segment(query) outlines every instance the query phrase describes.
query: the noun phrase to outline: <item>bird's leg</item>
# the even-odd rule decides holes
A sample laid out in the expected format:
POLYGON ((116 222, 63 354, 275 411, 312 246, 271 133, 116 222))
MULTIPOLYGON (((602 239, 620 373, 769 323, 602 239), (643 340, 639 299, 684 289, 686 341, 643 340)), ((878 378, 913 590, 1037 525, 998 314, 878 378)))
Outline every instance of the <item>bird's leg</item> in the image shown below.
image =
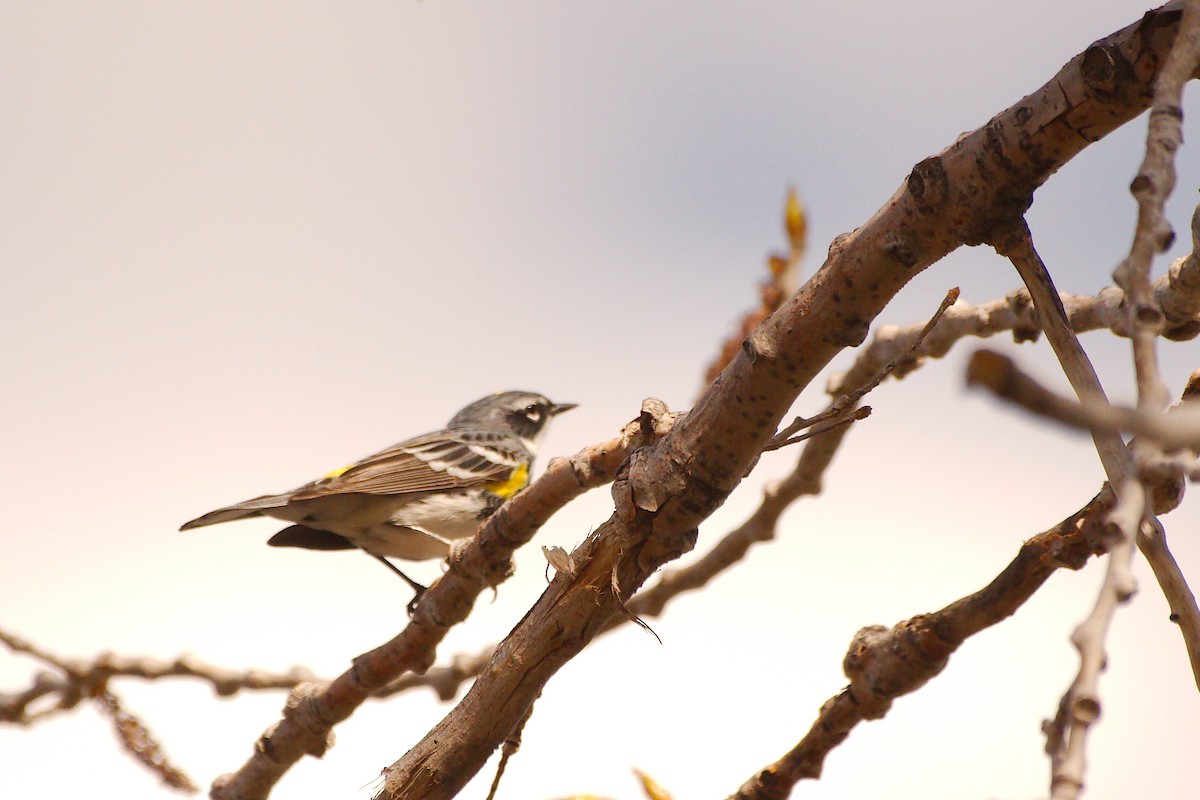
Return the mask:
POLYGON ((414 591, 414 596, 407 606, 408 611, 411 615, 415 608, 426 591, 427 587, 416 582, 384 557, 379 555, 372 554, 376 559, 394 573, 404 580, 414 591))

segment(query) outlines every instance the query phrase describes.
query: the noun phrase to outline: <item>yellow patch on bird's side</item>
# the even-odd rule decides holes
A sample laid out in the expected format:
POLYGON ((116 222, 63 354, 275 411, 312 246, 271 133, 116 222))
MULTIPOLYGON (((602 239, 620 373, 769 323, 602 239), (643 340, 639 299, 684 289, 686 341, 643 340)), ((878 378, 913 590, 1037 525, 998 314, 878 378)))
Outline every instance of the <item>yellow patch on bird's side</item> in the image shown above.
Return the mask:
POLYGON ((484 485, 487 491, 506 499, 522 489, 527 484, 529 474, 527 465, 519 465, 506 480, 484 485))
POLYGON ((334 470, 322 477, 327 480, 337 478, 341 476, 351 469, 354 465, 347 465, 347 466, 334 470))

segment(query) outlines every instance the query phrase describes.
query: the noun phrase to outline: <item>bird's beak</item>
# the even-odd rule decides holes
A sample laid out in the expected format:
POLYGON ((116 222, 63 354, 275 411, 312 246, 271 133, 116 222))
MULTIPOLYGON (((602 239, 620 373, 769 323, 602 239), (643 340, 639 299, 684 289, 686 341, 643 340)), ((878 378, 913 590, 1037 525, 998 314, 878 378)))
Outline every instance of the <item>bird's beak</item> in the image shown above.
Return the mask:
POLYGON ((550 410, 550 416, 556 416, 572 409, 576 408, 578 404, 572 403, 559 403, 552 406, 550 410))

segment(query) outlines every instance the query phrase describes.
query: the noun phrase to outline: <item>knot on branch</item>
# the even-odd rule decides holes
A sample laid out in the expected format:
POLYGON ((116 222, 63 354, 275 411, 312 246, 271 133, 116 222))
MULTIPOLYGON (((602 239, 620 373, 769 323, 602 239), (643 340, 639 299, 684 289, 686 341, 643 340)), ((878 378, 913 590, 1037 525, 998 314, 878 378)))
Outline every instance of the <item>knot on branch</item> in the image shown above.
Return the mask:
MULTIPOLYGON (((665 548, 654 536, 654 521, 658 511, 669 499, 683 491, 688 484, 682 466, 668 458, 656 458, 652 448, 641 448, 633 453, 619 472, 612 489, 616 514, 623 524, 624 541, 621 548, 623 557, 634 554, 638 571, 648 574, 667 559, 667 552, 683 553, 689 550, 670 545, 665 548)), ((694 545, 696 533, 692 531, 690 541, 694 545)))
POLYGON ((1025 546, 1036 552, 1038 560, 1051 569, 1065 568, 1072 570, 1081 569, 1091 557, 1105 554, 1112 542, 1113 530, 1107 520, 1116 498, 1108 487, 1078 512, 1044 533, 1027 542, 1025 546))
POLYGON ((628 525, 644 512, 654 515, 669 498, 686 488, 687 482, 683 466, 666 454, 660 453, 663 448, 651 446, 668 432, 681 415, 671 413, 663 401, 648 397, 642 404, 641 414, 624 430, 624 437, 632 444, 638 442, 646 443, 632 451, 627 459, 620 467, 614 480, 612 492, 618 517, 628 525))
POLYGON ((474 542, 469 538, 451 542, 447 559, 448 569, 460 578, 479 586, 485 586, 494 589, 514 574, 515 569, 511 557, 512 550, 508 548, 498 549, 496 553, 484 553, 484 558, 475 557, 472 553, 474 542))
POLYGON ((1161 280, 1155 283, 1154 294, 1165 318, 1163 336, 1175 341, 1186 341, 1196 337, 1200 331, 1200 260, 1194 253, 1173 262, 1168 269, 1165 286, 1161 286, 1161 280))
POLYGON ((741 349, 752 364, 755 363, 761 359, 774 357, 775 353, 772 343, 769 338, 759 331, 756 331, 744 339, 741 345, 741 349))
POLYGON ((283 710, 283 719, 270 727, 263 733, 256 744, 256 750, 273 759, 273 736, 276 730, 286 722, 296 726, 307 733, 304 750, 305 753, 319 758, 334 744, 334 735, 330 729, 335 720, 326 720, 320 710, 320 698, 327 687, 326 683, 310 682, 299 684, 290 691, 283 710))
MULTIPOLYGON (((889 232, 885 235, 882 248, 884 253, 899 265, 906 270, 912 269, 919 263, 918 249, 909 238, 896 232, 889 232)), ((861 343, 861 339, 857 342, 852 346, 861 343)), ((862 338, 866 338, 864 333, 862 338)))
POLYGON ((949 641, 936 630, 929 615, 921 615, 900 623, 890 629, 880 626, 868 626, 858 631, 851 643, 844 661, 844 672, 850 681, 849 690, 864 719, 880 719, 886 714, 895 698, 916 690, 942 670, 961 641, 949 641))
POLYGON ((1181 504, 1186 490, 1186 478, 1182 471, 1174 464, 1160 460, 1155 460, 1147 463, 1139 463, 1138 468, 1139 477, 1148 485, 1151 506, 1155 515, 1162 515, 1174 510, 1181 504))
POLYGON ((1118 46, 1097 41, 1086 49, 1080 59, 1080 73, 1086 85, 1095 98, 1104 102, 1112 102, 1121 101, 1132 88, 1138 87, 1132 64, 1126 59, 1118 46))
POLYGON ((1200 319, 1192 318, 1178 323, 1168 323, 1164 328, 1162 335, 1166 338, 1173 341, 1189 341, 1200 335, 1200 319))
POLYGON ((672 497, 682 492, 687 486, 687 479, 682 465, 668 454, 659 453, 655 448, 639 448, 631 454, 625 472, 625 483, 619 488, 625 498, 617 498, 618 488, 614 482, 614 500, 624 500, 624 511, 621 515, 626 522, 631 522, 641 511, 654 515, 672 497))
POLYGON ((1071 715, 1076 720, 1088 724, 1095 722, 1101 715, 1101 703, 1098 697, 1094 692, 1077 691, 1072 693, 1071 702, 1071 715))
MULTIPOLYGON (((696 477, 687 473, 686 466, 676 457, 670 447, 661 444, 637 448, 621 466, 613 483, 612 492, 616 516, 623 524, 622 560, 632 554, 638 572, 643 578, 663 564, 693 549, 699 532, 694 525, 684 526, 682 530, 673 530, 673 524, 655 525, 660 511, 670 501, 697 487, 709 491, 696 477)), ((642 413, 636 421, 643 441, 657 441, 680 415, 674 414, 659 400, 649 399, 643 402, 642 413)))
POLYGON ((635 434, 641 436, 642 441, 647 443, 659 440, 669 432, 676 422, 683 414, 670 411, 666 403, 656 398, 651 397, 643 400, 640 413, 637 419, 626 428, 626 434, 631 440, 635 434), (628 430, 633 424, 637 425, 636 431, 628 430))
POLYGON ((1014 343, 1036 342, 1042 333, 1041 326, 1029 292, 1025 287, 1005 295, 1005 301, 1013 315, 1012 332, 1014 343))
POLYGON ((936 155, 925 159, 914 166, 907 180, 907 188, 921 214, 932 214, 944 206, 949 196, 949 180, 942 159, 936 155))

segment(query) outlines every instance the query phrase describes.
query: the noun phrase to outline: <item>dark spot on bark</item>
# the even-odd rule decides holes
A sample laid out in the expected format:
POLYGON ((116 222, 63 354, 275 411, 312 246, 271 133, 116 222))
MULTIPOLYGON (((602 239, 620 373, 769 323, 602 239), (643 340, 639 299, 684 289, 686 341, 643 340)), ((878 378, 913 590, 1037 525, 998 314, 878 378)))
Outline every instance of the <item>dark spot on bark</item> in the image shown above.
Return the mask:
POLYGON ((1181 107, 1174 104, 1167 104, 1169 105, 1156 106, 1151 109, 1151 115, 1167 116, 1179 120, 1183 120, 1183 112, 1181 107))
POLYGON ((1175 233, 1173 229, 1168 226, 1158 237, 1157 245, 1159 253, 1163 253, 1170 249, 1175 240, 1175 233))
POLYGON ((884 253, 906 269, 911 269, 917 264, 917 258, 915 254, 912 250, 909 242, 905 239, 898 236, 893 236, 885 244, 883 248, 884 253))
POLYGON ((943 164, 940 158, 935 156, 926 159, 915 165, 907 180, 908 191, 920 212, 924 214, 930 214, 944 204, 949 194, 949 181, 943 164))
POLYGON ((1083 53, 1080 63, 1080 73, 1089 89, 1098 99, 1107 100, 1115 99, 1125 92, 1136 79, 1132 65, 1118 47, 1096 43, 1091 46, 1083 53))
POLYGON ((839 328, 839 338, 838 343, 845 346, 856 347, 860 345, 866 338, 869 332, 869 323, 857 318, 848 318, 839 328))

